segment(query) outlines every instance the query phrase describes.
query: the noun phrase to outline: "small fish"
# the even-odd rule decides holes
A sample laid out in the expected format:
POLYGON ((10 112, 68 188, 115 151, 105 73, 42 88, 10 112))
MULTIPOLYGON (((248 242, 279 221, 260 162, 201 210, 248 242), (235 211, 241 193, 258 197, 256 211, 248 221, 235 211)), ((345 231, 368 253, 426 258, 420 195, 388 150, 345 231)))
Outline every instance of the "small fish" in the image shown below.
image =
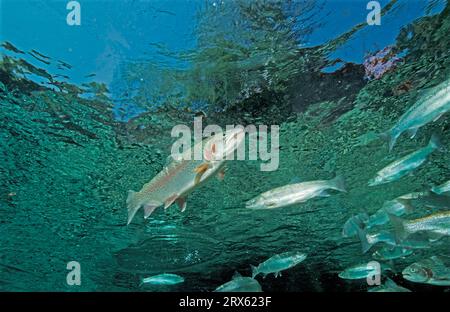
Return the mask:
POLYGON ((198 148, 197 144, 192 149, 188 149, 183 155, 180 160, 171 159, 172 161, 159 173, 149 182, 145 184, 139 192, 129 191, 127 200, 128 214, 128 219, 127 224, 129 224, 138 210, 144 206, 144 218, 148 218, 155 209, 164 205, 165 210, 176 201, 182 212, 186 207, 186 198, 192 192, 213 176, 218 176, 219 179, 223 178, 225 162, 228 155, 238 148, 245 138, 245 133, 243 128, 235 128, 231 130, 227 130, 224 134, 219 133, 206 139, 202 142, 196 143, 204 148, 203 160, 191 159, 192 155, 192 150, 198 148))
POLYGON ((443 115, 450 110, 450 80, 447 80, 432 88, 426 90, 414 105, 404 113, 393 127, 380 136, 388 140, 390 152, 394 146, 397 139, 403 132, 407 131, 412 139, 416 134, 418 129, 430 122, 438 120, 443 115))
POLYGON ((173 285, 177 284, 182 283, 184 282, 184 278, 176 274, 164 273, 165 274, 161 274, 149 277, 142 279, 142 283, 140 284, 161 285, 173 285))
POLYGON ((273 273, 275 277, 281 276, 281 271, 291 268, 295 266, 305 260, 307 256, 306 254, 297 252, 287 252, 279 254, 272 257, 260 264, 256 267, 251 265, 252 274, 252 278, 255 278, 259 273, 263 274, 263 279, 269 274, 273 273))
POLYGON ((441 144, 438 137, 433 134, 428 145, 395 161, 384 168, 377 173, 376 177, 370 180, 368 184, 370 186, 374 186, 391 182, 395 181, 406 175, 410 173, 424 163, 427 159, 430 154, 436 149, 441 149, 441 144))
POLYGON ((397 240, 400 241, 404 240, 412 234, 421 232, 425 232, 431 240, 436 240, 444 236, 450 235, 450 211, 446 211, 444 212, 438 212, 422 218, 411 220, 405 220, 401 218, 391 215, 389 215, 390 220, 395 230, 397 240))
POLYGON ((349 237, 356 236, 359 228, 364 228, 366 223, 369 221, 369 215, 366 213, 361 213, 356 215, 349 218, 344 224, 342 233, 343 237, 349 237))
POLYGON ((386 201, 383 205, 377 212, 370 216, 367 225, 369 228, 377 225, 381 225, 385 224, 389 222, 388 214, 394 215, 399 217, 405 214, 412 213, 415 209, 413 204, 416 203, 425 205, 426 207, 437 208, 441 208, 450 207, 450 198, 433 194, 429 192, 415 192, 407 194, 398 197, 393 200, 386 201))
POLYGON ((249 277, 245 277, 241 276, 237 271, 233 276, 231 281, 228 282, 216 288, 215 292, 262 292, 261 286, 260 285, 257 280, 254 279, 249 277))
POLYGON ((396 239, 393 233, 392 233, 388 231, 382 231, 372 234, 368 234, 366 230, 367 229, 358 228, 357 230, 358 236, 360 240, 362 249, 362 252, 365 253, 369 250, 376 244, 380 243, 384 243, 393 246, 397 245, 396 244, 396 239))
POLYGON ((408 289, 400 286, 395 283, 395 282, 388 278, 386 278, 386 280, 384 284, 379 286, 368 289, 368 292, 410 292, 412 291, 408 289))
POLYGON ((441 194, 450 193, 450 180, 441 185, 433 187, 431 190, 435 193, 441 195, 441 194))
POLYGON ((387 270, 391 270, 392 271, 391 267, 385 264, 379 264, 379 266, 372 262, 368 262, 370 263, 359 264, 346 269, 337 275, 341 278, 353 280, 360 279, 365 279, 365 278, 377 275, 387 270))
POLYGON ((291 184, 273 189, 262 194, 250 200, 246 204, 246 208, 251 209, 272 209, 284 207, 305 202, 308 200, 318 196, 323 197, 327 197, 331 195, 326 191, 331 189, 343 192, 346 192, 343 179, 343 178, 339 176, 331 180, 323 180, 304 182, 295 184, 291 184))
POLYGON ((409 281, 417 283, 421 283, 440 286, 450 286, 450 268, 447 267, 439 257, 433 256, 433 257, 416 262, 412 264, 406 268, 402 271, 403 278, 409 281))
POLYGON ((392 260, 405 257, 410 255, 414 252, 410 249, 407 249, 403 247, 399 247, 393 246, 395 247, 384 247, 376 251, 372 254, 373 258, 381 261, 392 260))

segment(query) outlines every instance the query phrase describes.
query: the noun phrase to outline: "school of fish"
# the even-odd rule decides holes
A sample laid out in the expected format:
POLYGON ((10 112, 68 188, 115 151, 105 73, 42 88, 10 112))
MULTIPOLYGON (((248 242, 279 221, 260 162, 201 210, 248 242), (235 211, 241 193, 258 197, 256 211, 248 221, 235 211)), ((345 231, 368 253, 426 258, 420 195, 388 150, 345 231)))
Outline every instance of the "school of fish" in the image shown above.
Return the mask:
MULTIPOLYGON (((392 264, 395 259, 408 257, 419 249, 430 248, 443 237, 450 236, 450 180, 426 190, 406 194, 393 199, 388 198, 383 206, 373 214, 361 213, 350 217, 344 225, 342 234, 344 238, 358 237, 363 255, 376 246, 382 245, 371 254, 373 260, 382 262, 357 263, 337 274, 342 279, 354 280, 370 278, 378 274, 384 276, 387 272, 396 270, 392 264), (402 219, 413 212, 423 214, 421 218, 402 219), (430 213, 416 208, 421 205, 436 210, 430 213), (391 228, 377 229, 381 227, 386 227, 390 222, 391 228)), ((163 206, 167 208, 176 202, 183 212, 186 207, 186 199, 189 194, 206 183, 212 176, 224 177, 225 157, 216 157, 220 150, 221 156, 233 153, 246 137, 243 129, 235 129, 224 134, 216 135, 206 139, 201 143, 204 147, 203 160, 172 159, 170 163, 138 192, 129 191, 127 202, 129 224, 139 209, 144 208, 144 218, 148 218, 156 208, 163 206), (223 138, 225 143, 219 148, 217 142, 223 138)), ((387 140, 390 153, 402 133, 407 132, 413 139, 419 128, 439 119, 450 110, 450 79, 422 93, 417 100, 398 120, 393 127, 378 136, 387 140)), ((276 209, 299 205, 315 198, 332 196, 332 192, 347 192, 343 177, 337 176, 333 179, 300 182, 277 187, 256 196, 245 203, 245 207, 254 211, 276 209)), ((307 258, 307 254, 297 251, 286 251, 272 256, 256 266, 251 265, 251 277, 245 277, 236 272, 230 281, 218 287, 215 291, 233 292, 238 291, 259 292, 263 290, 256 278, 260 274, 264 278, 269 274, 279 277, 281 272, 295 267, 307 258)), ((392 162, 379 170, 367 184, 372 189, 396 181, 413 172, 427 160, 434 151, 446 152, 437 134, 433 134, 427 145, 392 162)), ((411 282, 442 286, 450 286, 450 268, 444 263, 445 255, 439 255, 412 263, 402 271, 403 279, 411 282)), ((181 276, 166 273, 142 279, 142 284, 163 285, 174 285, 185 281, 181 276)), ((384 285, 369 288, 369 292, 410 292, 407 288, 398 285, 386 275, 384 285)))

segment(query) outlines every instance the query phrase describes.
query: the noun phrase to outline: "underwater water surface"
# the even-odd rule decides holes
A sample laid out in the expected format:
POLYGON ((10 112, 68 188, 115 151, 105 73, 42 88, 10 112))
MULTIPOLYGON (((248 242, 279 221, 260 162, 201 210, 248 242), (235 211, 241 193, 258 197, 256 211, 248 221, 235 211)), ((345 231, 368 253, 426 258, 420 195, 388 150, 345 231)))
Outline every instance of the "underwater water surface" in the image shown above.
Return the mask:
POLYGON ((381 25, 368 25, 368 1, 125 1, 81 1, 81 25, 69 25, 66 16, 76 8, 66 7, 68 1, 23 1, 1 0, 0 126, 0 291, 213 291, 239 274, 252 278, 252 268, 274 256, 294 252, 307 255, 281 274, 259 274, 254 277, 264 292, 320 292, 367 291, 374 288, 364 276, 357 279, 346 269, 377 260, 383 286, 391 281, 412 291, 450 291, 450 194, 447 182, 450 178, 450 40, 450 4, 446 1, 379 1, 381 25), (128 225, 127 191, 138 191, 169 165, 175 125, 185 125, 192 129, 194 118, 202 118, 203 125, 279 126, 279 149, 270 151, 280 159, 276 170, 261 171, 262 160, 227 161, 224 179, 212 178, 196 187, 186 198, 186 209, 182 212, 175 203, 166 208, 158 207, 146 219, 141 208, 128 225), (310 200, 275 209, 276 192, 266 209, 248 209, 247 202, 265 192, 290 184, 292 194, 305 188, 305 182, 341 178, 345 189, 312 194, 310 200), (78 262, 81 274, 80 285, 71 285, 68 281, 72 261, 78 262), (166 273, 179 275, 182 279, 170 275, 151 284, 142 279, 166 273), (425 277, 406 269, 414 263, 425 268, 425 277), (379 173, 385 177, 384 183, 370 183, 379 173), (400 166, 379 172, 400 159, 400 166))

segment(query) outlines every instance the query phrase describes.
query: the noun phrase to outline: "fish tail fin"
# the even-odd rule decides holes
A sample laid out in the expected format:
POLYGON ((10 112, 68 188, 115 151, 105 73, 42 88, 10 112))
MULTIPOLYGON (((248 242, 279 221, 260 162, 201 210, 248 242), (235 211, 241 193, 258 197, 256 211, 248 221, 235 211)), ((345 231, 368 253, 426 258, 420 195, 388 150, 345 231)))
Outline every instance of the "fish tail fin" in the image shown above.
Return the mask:
POLYGON ((406 229, 406 221, 403 219, 394 215, 390 214, 388 214, 388 216, 392 225, 393 225, 397 242, 400 242, 406 239, 409 235, 409 234, 406 229))
POLYGON ((435 133, 431 136, 428 146, 433 149, 437 149, 440 151, 445 151, 445 148, 444 148, 439 136, 435 133))
POLYGON ((358 226, 356 228, 358 237, 359 237, 361 244, 363 254, 364 253, 366 253, 373 245, 373 243, 370 243, 367 238, 367 231, 364 229, 358 226))
POLYGON ((389 151, 390 152, 391 152, 396 142, 399 135, 400 134, 393 134, 391 130, 379 134, 379 137, 388 143, 389 151))
POLYGON ((141 206, 142 206, 140 201, 139 200, 138 196, 136 195, 139 193, 131 190, 128 192, 128 196, 126 202, 128 210, 128 215, 127 226, 131 222, 134 216, 141 206))
POLYGON ((330 180, 330 182, 333 188, 339 191, 343 192, 347 192, 345 185, 345 183, 344 179, 341 175, 337 175, 334 179, 330 180))
POLYGON ((252 278, 254 279, 258 273, 257 269, 258 268, 252 265, 250 265, 252 273, 252 278))

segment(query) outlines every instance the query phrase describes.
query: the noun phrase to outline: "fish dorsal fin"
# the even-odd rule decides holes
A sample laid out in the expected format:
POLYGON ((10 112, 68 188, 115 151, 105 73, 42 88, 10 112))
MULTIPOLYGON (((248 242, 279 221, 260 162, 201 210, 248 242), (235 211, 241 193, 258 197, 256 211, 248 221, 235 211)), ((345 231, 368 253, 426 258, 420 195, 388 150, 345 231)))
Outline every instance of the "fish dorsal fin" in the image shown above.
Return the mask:
POLYGON ((232 277, 232 279, 235 279, 240 278, 243 276, 237 271, 235 271, 232 277))

